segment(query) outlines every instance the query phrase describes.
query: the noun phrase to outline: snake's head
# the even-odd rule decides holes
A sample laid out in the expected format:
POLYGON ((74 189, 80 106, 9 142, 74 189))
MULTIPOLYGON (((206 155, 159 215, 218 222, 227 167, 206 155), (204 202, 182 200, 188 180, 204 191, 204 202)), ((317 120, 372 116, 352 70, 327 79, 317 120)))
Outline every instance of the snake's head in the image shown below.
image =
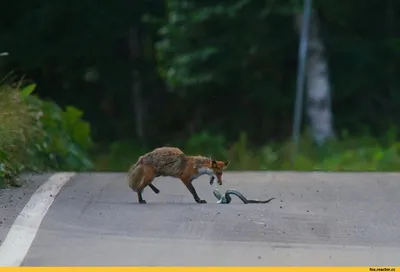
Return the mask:
POLYGON ((215 197, 216 197, 218 201, 217 200, 217 204, 223 204, 228 203, 225 197, 225 195, 222 195, 219 191, 218 189, 214 189, 213 193, 215 197))
POLYGON ((211 168, 213 172, 213 174, 211 178, 210 179, 210 183, 212 186, 215 176, 217 179, 217 181, 220 186, 222 185, 222 180, 223 170, 229 165, 229 161, 220 161, 212 160, 211 163, 211 168))

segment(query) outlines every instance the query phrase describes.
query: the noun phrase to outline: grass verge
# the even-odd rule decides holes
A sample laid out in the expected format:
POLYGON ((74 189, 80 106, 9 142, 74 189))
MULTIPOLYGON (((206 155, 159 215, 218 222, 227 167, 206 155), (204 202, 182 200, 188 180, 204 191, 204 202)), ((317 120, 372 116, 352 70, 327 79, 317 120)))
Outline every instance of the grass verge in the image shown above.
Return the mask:
POLYGON ((30 111, 29 105, 23 101, 18 88, 13 88, 9 85, 3 83, 0 87, 0 187, 3 187, 8 184, 14 185, 18 185, 15 178, 22 169, 21 163, 26 155, 26 151, 30 141, 36 133, 34 124, 35 120, 30 111))
POLYGON ((82 111, 72 106, 68 106, 64 110, 52 101, 45 101, 36 96, 31 94, 35 88, 34 84, 27 85, 22 89, 4 83, 0 88, 0 188, 8 185, 19 186, 18 179, 20 173, 24 171, 36 172, 46 170, 84 171, 92 168, 92 163, 89 157, 89 151, 92 145, 90 124, 82 119, 83 115, 82 111))
MULTIPOLYGON (((249 142, 245 133, 239 135, 238 140, 232 143, 226 143, 223 136, 203 132, 195 135, 186 142, 179 142, 172 144, 181 148, 188 154, 200 154, 220 159, 227 159, 231 161, 229 170, 285 170, 308 171, 400 171, 400 143, 397 139, 397 132, 394 128, 387 132, 385 136, 378 139, 370 136, 353 137, 343 133, 338 138, 327 143, 322 147, 315 146, 310 136, 306 133, 300 138, 298 154, 293 165, 291 156, 293 148, 292 142, 274 143, 270 142, 260 147, 252 146, 249 142)), ((119 141, 110 145, 108 151, 95 155, 95 169, 99 171, 127 171, 130 165, 135 162, 140 155, 150 150, 131 141, 119 141)))

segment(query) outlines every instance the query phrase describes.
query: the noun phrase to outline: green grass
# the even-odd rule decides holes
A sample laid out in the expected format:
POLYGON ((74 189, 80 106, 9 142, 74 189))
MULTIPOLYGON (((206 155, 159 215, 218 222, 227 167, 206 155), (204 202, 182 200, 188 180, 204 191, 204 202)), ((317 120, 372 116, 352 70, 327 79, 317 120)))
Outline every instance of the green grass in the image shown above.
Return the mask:
MULTIPOLYGON (((260 147, 251 146, 245 133, 239 135, 237 141, 227 144, 221 135, 211 135, 206 132, 195 135, 185 143, 175 143, 174 145, 180 147, 186 154, 200 154, 213 157, 217 159, 228 159, 231 163, 228 170, 286 170, 311 171, 400 171, 400 143, 397 139, 396 131, 392 129, 385 136, 378 139, 369 136, 357 137, 352 137, 344 133, 337 139, 329 141, 322 147, 316 147, 307 132, 300 138, 298 153, 293 165, 292 160, 293 145, 291 142, 275 143, 271 142, 260 147)), ((130 165, 135 162, 140 155, 150 150, 128 141, 122 141, 111 144, 107 151, 95 156, 95 170, 102 171, 127 171, 130 165)))
POLYGON ((30 111, 29 107, 22 99, 18 88, 13 88, 8 85, 1 85, 0 88, 0 187, 5 186, 8 182, 15 183, 15 179, 14 178, 20 170, 20 162, 26 154, 26 150, 30 140, 36 132, 34 128, 34 118, 30 111))

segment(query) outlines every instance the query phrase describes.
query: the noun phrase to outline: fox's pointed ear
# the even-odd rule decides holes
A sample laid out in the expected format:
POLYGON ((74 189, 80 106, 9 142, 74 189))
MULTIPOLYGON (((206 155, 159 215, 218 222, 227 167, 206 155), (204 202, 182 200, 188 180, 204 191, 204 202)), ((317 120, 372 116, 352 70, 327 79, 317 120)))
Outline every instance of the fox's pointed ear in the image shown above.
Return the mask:
POLYGON ((225 161, 224 164, 224 168, 228 166, 230 163, 230 161, 225 161))
POLYGON ((217 162, 214 160, 212 160, 212 165, 211 163, 212 168, 216 168, 217 166, 217 162))

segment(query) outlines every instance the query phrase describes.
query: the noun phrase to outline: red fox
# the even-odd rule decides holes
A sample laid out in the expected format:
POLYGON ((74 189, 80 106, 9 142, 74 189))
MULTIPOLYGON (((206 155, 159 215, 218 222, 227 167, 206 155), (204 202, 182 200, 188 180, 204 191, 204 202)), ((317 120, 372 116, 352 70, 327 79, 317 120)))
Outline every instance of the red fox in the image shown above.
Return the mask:
POLYGON ((133 165, 131 167, 128 172, 128 182, 131 189, 137 193, 139 203, 143 204, 146 203, 142 196, 143 189, 148 186, 157 194, 160 192, 152 183, 155 178, 161 176, 168 176, 180 179, 191 193, 197 203, 206 203, 206 200, 201 200, 192 184, 192 181, 205 174, 209 175, 213 178, 216 177, 219 185, 222 185, 222 178, 223 170, 229 165, 229 161, 218 161, 200 156, 189 156, 183 153, 179 148, 173 147, 160 147, 139 157, 138 161, 133 165))

